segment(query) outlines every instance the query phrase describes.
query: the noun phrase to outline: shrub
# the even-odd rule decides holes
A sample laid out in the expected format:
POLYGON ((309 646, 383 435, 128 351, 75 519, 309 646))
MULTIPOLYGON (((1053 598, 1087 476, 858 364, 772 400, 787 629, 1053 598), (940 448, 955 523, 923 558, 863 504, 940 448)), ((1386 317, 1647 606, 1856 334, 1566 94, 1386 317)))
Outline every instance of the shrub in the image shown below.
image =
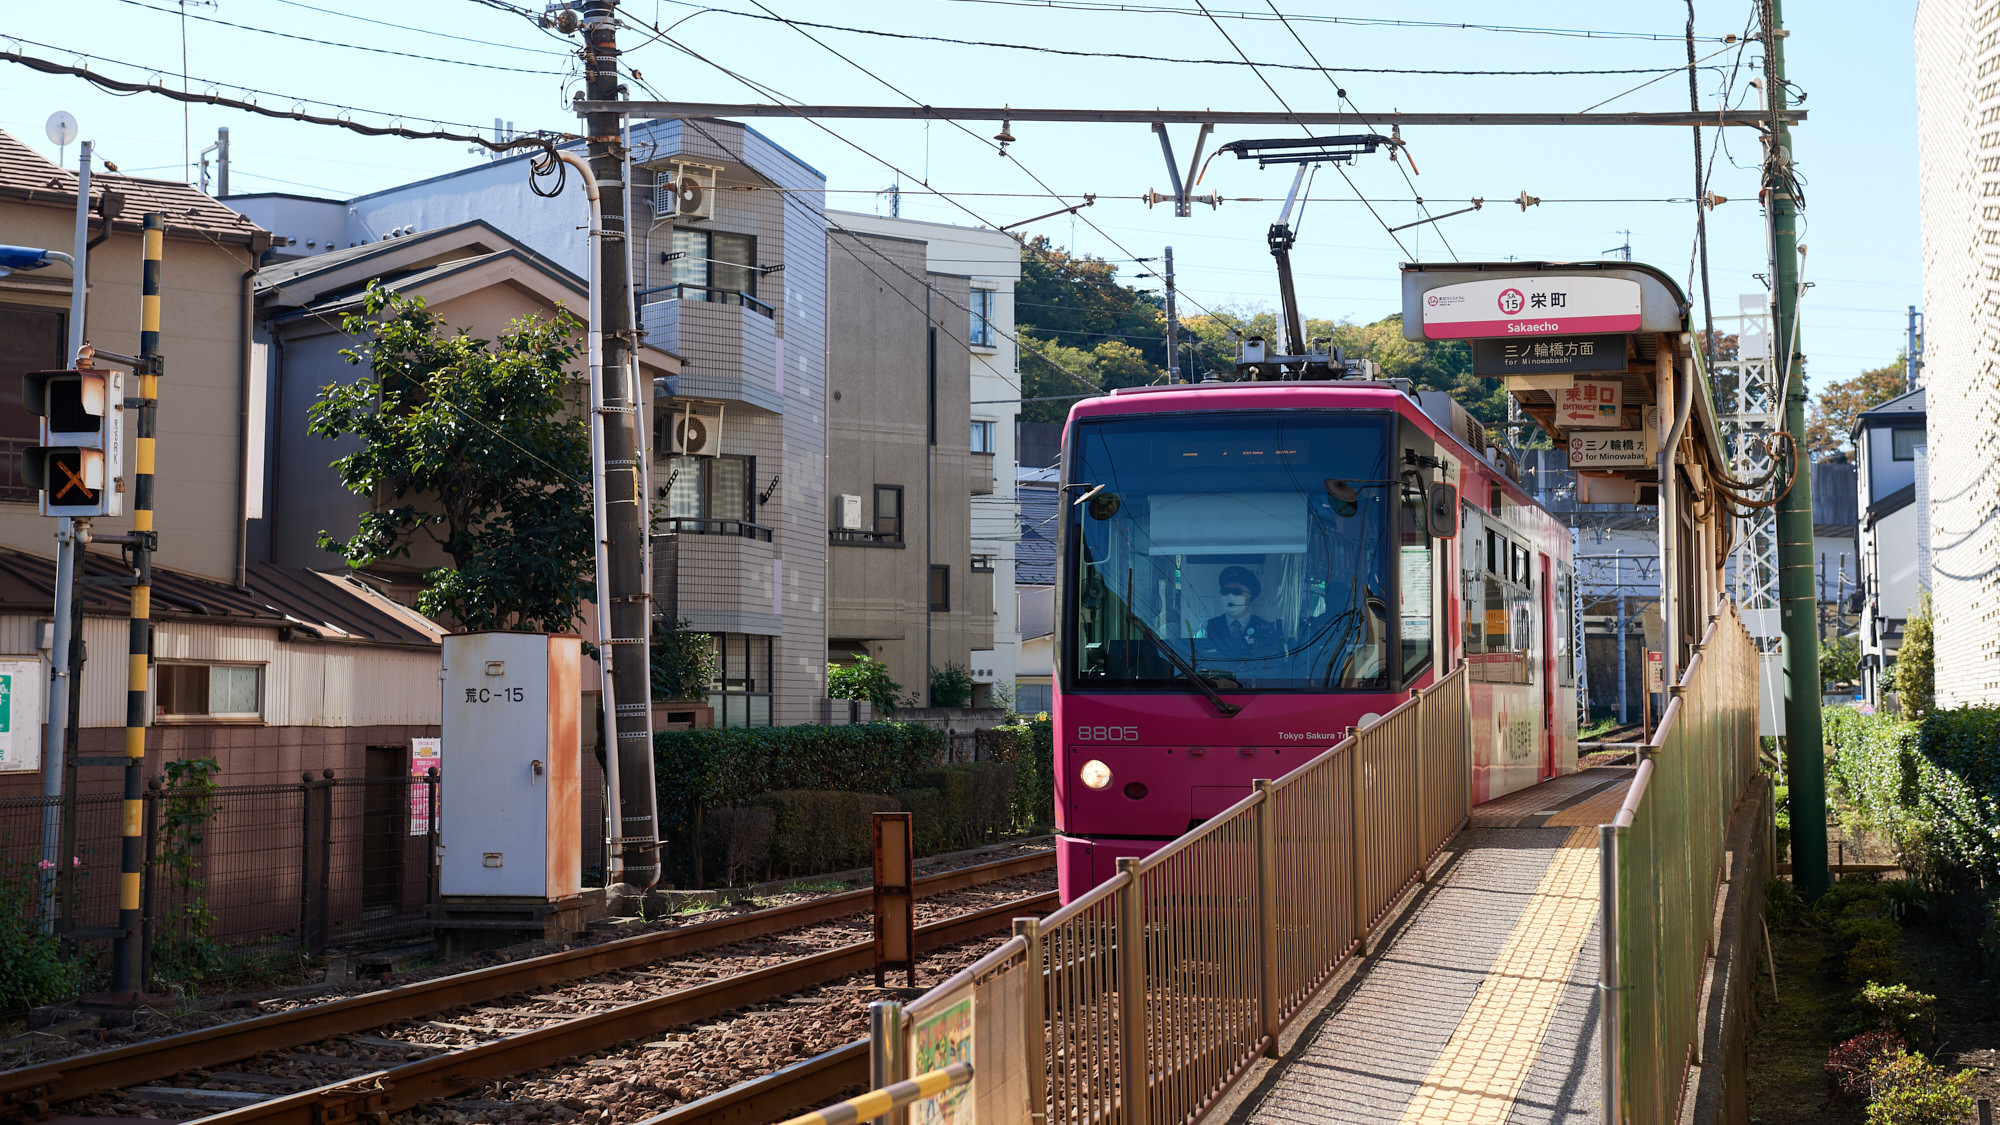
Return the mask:
POLYGON ((1834 751, 1829 763, 1829 777, 1872 827, 1880 829, 1896 844, 1905 866, 1934 878, 1944 869, 1959 868, 1993 879, 2000 876, 2000 768, 2000 709, 1974 708, 1929 712, 1917 721, 1862 715, 1845 708, 1832 711, 1825 731, 1834 751))
POLYGON ((1789 786, 1781 783, 1774 786, 1774 836, 1775 860, 1781 862, 1789 858, 1791 831, 1791 814, 1789 786))
POLYGON ((939 798, 937 816, 944 827, 944 847, 970 847, 1004 835, 1012 825, 1011 804, 1015 772, 1013 764, 989 761, 957 764, 919 774, 917 789, 937 791, 939 798))
POLYGON ((1858 998, 1861 1003, 1876 1013, 1882 1030, 1895 1032, 1906 1038, 1915 1039, 1921 1044, 1933 1038, 1936 1030, 1936 996, 1914 990, 1903 984, 1881 985, 1870 979, 1863 988, 1858 998))
POLYGON ((970 706, 974 691, 974 684, 968 669, 949 661, 943 668, 932 668, 929 679, 930 706, 945 708, 964 708, 970 706))
POLYGON ((675 621, 670 628, 655 627, 651 632, 650 653, 651 697, 656 701, 696 700, 705 698, 717 672, 719 657, 713 637, 705 633, 694 631, 687 621, 675 621))
POLYGON ((1920 717, 1930 712, 1934 704, 1934 634, 1930 593, 1924 592, 1906 624, 1903 638, 1891 674, 1902 709, 1920 717))
POLYGON ((58 1001, 72 995, 81 983, 81 965, 63 958, 58 939, 41 931, 38 905, 41 873, 39 861, 0 858, 0 1014, 58 1001))
POLYGON ((1819 649, 1819 670, 1822 694, 1829 692, 1835 685, 1852 683, 1859 675, 1859 641, 1857 637, 1834 637, 1822 642, 1819 649))
POLYGON ((1010 805, 1014 829, 1021 831, 1052 825, 1054 820, 1053 782, 1054 778, 1052 725, 1045 713, 1020 725, 996 728, 980 733, 982 749, 991 760, 1013 763, 1016 769, 1010 805))
POLYGON ((719 875, 725 885, 736 885, 740 875, 746 883, 752 874, 766 870, 770 863, 773 838, 774 816, 770 808, 754 807, 750 808, 724 808, 704 812, 702 818, 702 845, 705 872, 719 875))
POLYGON ((848 665, 829 664, 827 668, 827 693, 829 698, 869 701, 878 715, 891 716, 901 701, 902 685, 891 677, 885 664, 866 655, 859 655, 848 665))
POLYGON ((756 799, 755 806, 770 810, 772 817, 770 856, 772 866, 787 875, 817 874, 871 863, 873 850, 872 813, 880 811, 894 811, 895 801, 889 797, 867 793, 812 790, 793 790, 770 793, 756 799))
POLYGON ((1830 1097, 1860 1099, 1869 1095, 1869 1067, 1874 1061, 1903 1051, 1907 1045, 1901 1036, 1893 1031, 1873 1030, 1849 1039, 1831 1049, 1825 1067, 1830 1097))
POLYGON ((1868 1081, 1871 1096, 1866 1115, 1867 1125, 1958 1125, 1975 1107, 1969 1088, 1974 1072, 1965 1069, 1953 1074, 1925 1059, 1921 1054, 1899 1049, 1868 1062, 1868 1081))

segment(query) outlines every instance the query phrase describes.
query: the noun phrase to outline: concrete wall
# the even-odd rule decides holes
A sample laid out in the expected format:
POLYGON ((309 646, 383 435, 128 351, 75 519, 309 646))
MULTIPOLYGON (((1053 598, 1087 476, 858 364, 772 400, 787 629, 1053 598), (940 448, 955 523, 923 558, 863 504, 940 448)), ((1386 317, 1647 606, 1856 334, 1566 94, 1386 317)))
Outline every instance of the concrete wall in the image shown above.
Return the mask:
MULTIPOLYGON (((243 493, 239 460, 242 455, 243 276, 254 264, 248 246, 175 236, 166 240, 162 268, 161 352, 166 362, 157 423, 156 522, 161 541, 155 564, 234 582, 243 493)), ((136 354, 140 327, 141 242, 138 235, 120 232, 92 252, 87 340, 109 350, 136 354)), ((74 211, 61 208, 0 202, 0 230, 8 243, 69 248, 74 240, 74 211)), ((55 520, 40 516, 34 503, 0 503, 0 542, 53 557, 55 520)), ((58 267, 47 277, 17 274, 0 279, 0 304, 68 310, 69 278, 58 267)), ((129 532, 130 515, 96 520, 99 533, 129 532)), ((130 481, 135 433, 127 422, 125 476, 130 481)), ((0 410, 22 410, 18 400, 0 404, 0 410)))
POLYGON ((827 234, 830 326, 829 493, 862 495, 865 524, 871 527, 875 484, 903 486, 904 533, 900 544, 833 544, 829 571, 828 639, 863 642, 869 653, 889 664, 894 679, 921 695, 928 682, 927 669, 954 663, 970 668, 971 650, 992 645, 990 591, 984 604, 968 595, 970 581, 990 576, 969 574, 971 532, 970 355, 961 337, 950 332, 969 298, 968 280, 926 273, 925 244, 887 235, 827 234), (927 329, 937 323, 936 445, 928 443, 927 329), (927 565, 950 567, 950 611, 930 613, 927 592, 927 565), (975 606, 990 615, 975 629, 975 606))
POLYGON ((1915 22, 1915 39, 1922 244, 1927 332, 1924 377, 1928 402, 1953 404, 1929 421, 1937 705, 2000 704, 2000 634, 1991 625, 2000 615, 2000 523, 1989 516, 2000 504, 2000 210, 1993 203, 2000 186, 2000 140, 1991 123, 2000 106, 2000 91, 1989 74, 2000 51, 1989 30, 2000 5, 1991 0, 1919 0, 1915 22))

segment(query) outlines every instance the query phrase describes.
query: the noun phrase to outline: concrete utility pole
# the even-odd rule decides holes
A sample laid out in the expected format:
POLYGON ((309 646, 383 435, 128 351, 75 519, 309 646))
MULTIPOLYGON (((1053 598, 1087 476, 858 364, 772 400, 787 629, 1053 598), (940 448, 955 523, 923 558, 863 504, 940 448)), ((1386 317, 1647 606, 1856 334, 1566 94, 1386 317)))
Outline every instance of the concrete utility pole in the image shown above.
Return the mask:
MULTIPOLYGON (((606 767, 617 771, 620 797, 610 845, 622 858, 622 884, 633 894, 658 884, 661 872, 653 762, 650 696, 650 591, 645 588, 648 513, 636 434, 639 408, 632 363, 635 340, 630 297, 626 198, 620 112, 584 113, 589 157, 601 199, 603 231, 597 245, 602 347, 603 423, 604 473, 593 485, 604 490, 612 636, 599 638, 600 658, 611 661, 616 713, 605 716, 611 750, 606 767)), ((589 99, 617 103, 622 97, 616 36, 616 0, 583 0, 580 6, 584 46, 580 49, 589 99)))
POLYGON ((1166 298, 1165 305, 1167 360, 1166 368, 1169 384, 1181 382, 1178 360, 1177 323, 1175 296, 1176 290, 1172 246, 1167 246, 1164 251, 1165 261, 1164 277, 1166 298))
POLYGON ((1794 447, 1794 480, 1777 509, 1780 608, 1789 686, 1785 705, 1788 784, 1792 809, 1792 846, 1794 882, 1808 897, 1815 897, 1829 886, 1825 817, 1825 781, 1812 546, 1812 471, 1805 443, 1806 371, 1798 334, 1799 265, 1796 238, 1796 202, 1791 192, 1791 141, 1784 115, 1786 96, 1781 0, 1771 0, 1767 8, 1765 93, 1775 126, 1766 143, 1763 183, 1773 257, 1772 278, 1776 309, 1773 342, 1783 369, 1784 400, 1779 405, 1794 447))
POLYGON ((1905 392, 1914 391, 1919 386, 1922 361, 1923 314, 1913 305, 1908 307, 1906 330, 1905 392))

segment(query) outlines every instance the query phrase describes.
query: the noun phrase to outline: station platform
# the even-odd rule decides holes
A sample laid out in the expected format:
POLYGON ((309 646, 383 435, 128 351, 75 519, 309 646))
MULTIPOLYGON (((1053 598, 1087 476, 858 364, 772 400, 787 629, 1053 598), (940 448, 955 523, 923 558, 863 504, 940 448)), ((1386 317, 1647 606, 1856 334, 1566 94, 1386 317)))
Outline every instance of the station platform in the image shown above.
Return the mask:
POLYGON ((1558 778, 1474 808, 1468 825, 1434 864, 1428 881, 1371 940, 1370 955, 1318 1000, 1321 1011, 1294 1024, 1278 1059, 1262 1064, 1239 1083, 1221 1120, 1248 1125, 1583 1124, 1600 1119, 1601 1086, 1598 826, 1615 816, 1635 770, 1609 766, 1558 778))

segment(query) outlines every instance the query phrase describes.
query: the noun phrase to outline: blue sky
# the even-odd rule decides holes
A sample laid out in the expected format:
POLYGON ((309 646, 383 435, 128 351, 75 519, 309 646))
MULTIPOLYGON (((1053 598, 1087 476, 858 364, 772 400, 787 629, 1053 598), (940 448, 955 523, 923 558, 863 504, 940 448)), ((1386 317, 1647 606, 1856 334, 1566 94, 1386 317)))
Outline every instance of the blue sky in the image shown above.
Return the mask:
MULTIPOLYGON (((1185 0, 1142 0, 1161 11, 1086 11, 983 0, 762 0, 783 17, 918 35, 1200 59, 1306 64, 1308 47, 1362 112, 1476 110, 1579 111, 1645 82, 1652 75, 1474 76, 1462 71, 1667 69, 1685 63, 1686 2, 1375 5, 1280 0, 1289 28, 1258 0, 1214 0, 1219 29, 1185 0), (1625 34, 1615 37, 1339 22, 1417 18, 1625 34), (1359 68, 1444 70, 1444 75, 1368 73, 1359 68)), ((173 0, 71 0, 64 21, 29 20, 18 4, 0 28, 29 54, 71 63, 81 51, 103 74, 181 84, 183 41, 193 90, 253 88, 261 104, 388 111, 413 124, 435 121, 572 130, 573 43, 473 0, 236 0, 187 8, 185 25, 173 0), (378 53, 384 50, 483 64, 471 66, 378 53), (327 41, 287 39, 214 20, 327 41)), ((1397 263, 1408 259, 1601 258, 1630 238, 1634 256, 1686 281, 1691 270, 1692 204, 1693 167, 1690 130, 1659 128, 1411 128, 1404 133, 1421 174, 1410 181, 1436 214, 1484 197, 1486 209, 1392 237, 1382 229, 1423 217, 1399 168, 1378 155, 1316 178, 1295 253, 1301 301, 1309 315, 1371 320, 1399 309, 1397 263), (1522 190, 1549 201, 1524 213, 1510 202, 1522 190), (1380 221, 1354 197, 1373 197, 1380 221)), ((1084 221, 1054 219, 1025 228, 1110 259, 1150 256, 1173 244, 1185 312, 1276 303, 1265 237, 1290 173, 1219 158, 1202 185, 1233 200, 1185 219, 1126 197, 1169 186, 1156 140, 1144 126, 1016 124, 1009 158, 994 154, 989 124, 765 120, 756 126, 829 177, 831 206, 873 211, 901 167, 905 217, 1001 225, 1057 209, 1032 177, 1069 196, 1103 195, 1084 221)), ((1905 306, 1921 303, 1911 1, 1791 4, 1786 61, 1810 119, 1793 134, 1807 201, 1801 238, 1808 248, 1802 342, 1816 386, 1892 360, 1902 347, 1905 306)), ((1336 94, 1326 75, 1304 71, 1091 58, 810 30, 729 14, 759 11, 756 0, 720 0, 710 5, 634 0, 624 9, 700 55, 800 102, 962 105, 1279 110, 1259 72, 1294 109, 1331 107, 1336 94)), ((234 190, 353 196, 480 160, 462 144, 379 139, 209 107, 183 108, 151 94, 115 98, 78 81, 0 63, 0 127, 54 157, 43 122, 64 109, 123 171, 172 179, 185 175, 184 155, 231 128, 234 190)), ((1710 186, 1731 200, 1710 214, 1710 269, 1717 316, 1729 314, 1767 268, 1753 133, 1735 129, 1710 186)), ((659 41, 630 54, 645 82, 669 97, 730 102, 766 100, 734 78, 659 41)), ((1679 72, 1609 102, 1604 109, 1686 109, 1687 78, 1679 72)), ((1712 109, 1740 52, 1726 43, 1697 42, 1703 105, 1712 109)), ((1711 41, 1743 31, 1754 5, 1696 0, 1697 35, 1711 41)), ((1217 141, 1298 132, 1274 126, 1219 131, 1217 141)), ((1754 45, 1734 78, 1737 97, 1753 76, 1754 45)), ((1173 137, 1184 161, 1195 127, 1180 126, 1173 137)))

